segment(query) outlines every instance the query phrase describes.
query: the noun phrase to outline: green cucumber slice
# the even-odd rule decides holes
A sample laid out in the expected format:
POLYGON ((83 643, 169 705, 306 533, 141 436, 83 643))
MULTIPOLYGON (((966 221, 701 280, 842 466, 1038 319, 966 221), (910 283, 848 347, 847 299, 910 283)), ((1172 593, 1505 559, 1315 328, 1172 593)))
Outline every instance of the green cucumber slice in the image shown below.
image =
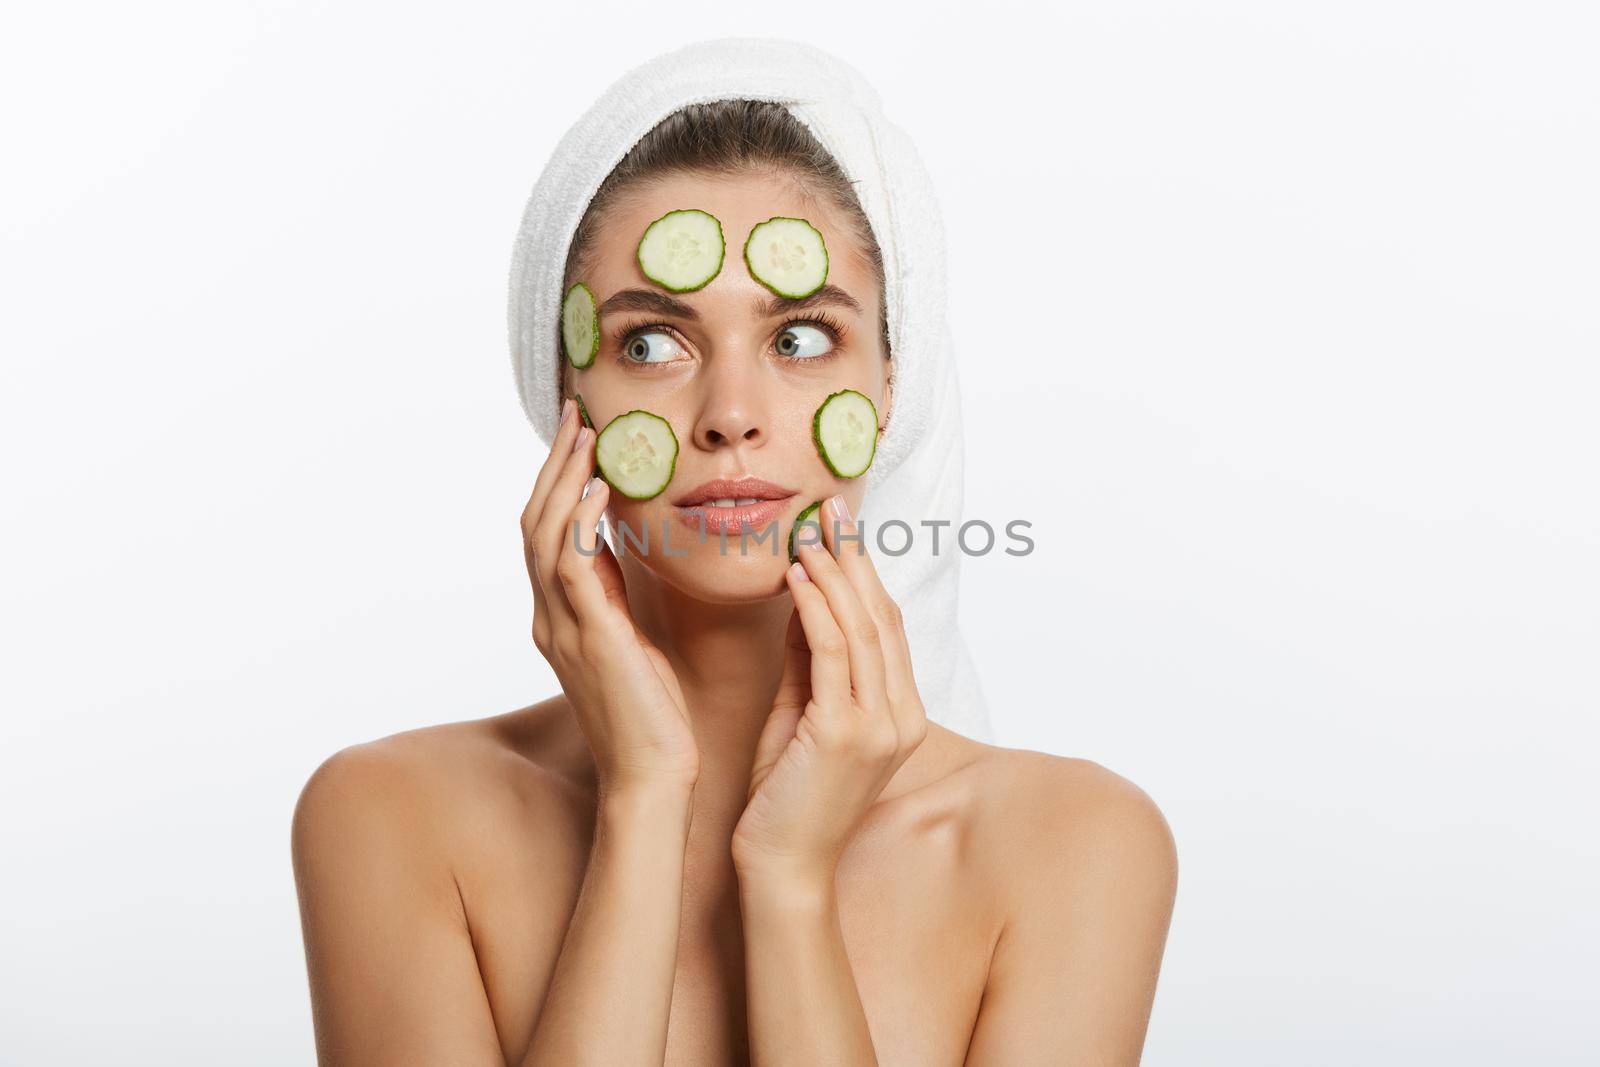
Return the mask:
POLYGON ((797 516, 793 524, 789 535, 788 544, 789 557, 791 561, 797 560, 797 537, 802 526, 809 524, 815 526, 817 530, 817 541, 822 541, 822 529, 820 519, 814 518, 823 502, 819 500, 812 503, 802 510, 797 516))
POLYGON ((585 368, 592 363, 598 350, 599 336, 596 302, 593 292, 582 282, 577 282, 569 289, 564 298, 562 309, 562 340, 569 362, 576 368, 585 368))
POLYGON ((674 473, 679 444, 670 424, 658 415, 642 409, 633 409, 614 418, 600 432, 596 441, 596 461, 603 478, 622 495, 631 499, 646 500, 658 495, 667 487, 674 473))
MULTIPOLYGON (((575 391, 574 397, 580 418, 581 425, 594 429, 594 424, 587 410, 581 395, 575 391)), ((591 476, 598 476, 601 472, 597 463, 591 472, 591 476)))
POLYGON ((870 398, 855 390, 845 389, 829 395, 817 409, 813 421, 813 437, 818 453, 833 474, 843 478, 854 478, 865 472, 870 466, 874 457, 878 431, 877 412, 870 398))
POLYGON ((744 256, 749 272, 755 279, 778 295, 789 298, 805 297, 818 289, 826 282, 829 263, 825 244, 821 233, 805 219, 779 216, 758 224, 751 231, 744 246, 744 256))
POLYGON ((725 243, 720 222, 707 212, 697 209, 679 209, 667 213, 654 221, 647 227, 638 244, 636 254, 641 270, 653 282, 673 292, 686 292, 702 288, 720 272, 725 253, 725 243))

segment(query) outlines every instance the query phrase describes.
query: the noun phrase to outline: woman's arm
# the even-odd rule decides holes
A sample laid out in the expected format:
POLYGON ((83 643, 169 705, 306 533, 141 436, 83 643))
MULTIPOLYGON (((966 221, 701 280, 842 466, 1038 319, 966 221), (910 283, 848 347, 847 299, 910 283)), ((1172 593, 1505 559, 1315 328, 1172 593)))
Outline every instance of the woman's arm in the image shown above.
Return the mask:
POLYGON ((1017 788, 989 835, 1006 856, 1025 857, 1026 868, 1012 884, 1012 900, 994 952, 966 1063, 970 1067, 1005 1067, 1067 1063, 1128 1067, 1139 1064, 1176 892, 1177 860, 1171 833, 1157 806, 1133 784, 1093 763, 1040 755, 1034 768, 1016 773, 1017 788))
MULTIPOLYGON (((346 749, 321 766, 303 791, 294 819, 293 844, 320 1062, 326 1065, 505 1065, 506 1061, 477 964, 470 928, 450 863, 440 795, 461 786, 438 783, 435 772, 382 743, 346 749)), ((601 799, 588 867, 528 1050, 519 1062, 526 1065, 658 1065, 662 1062, 676 959, 691 789, 624 787, 601 799)), ((527 900, 527 907, 549 911, 566 907, 565 895, 552 883, 550 896, 527 900)))
POLYGON ((594 843, 580 894, 528 1052, 522 1062, 526 1067, 601 1065, 658 1065, 663 1063, 679 936, 685 853, 691 812, 692 789, 624 788, 599 802, 594 843))
POLYGON ((318 1059, 325 1067, 421 1067, 444 1063, 503 1067, 504 1061, 458 890, 442 846, 436 791, 427 787, 428 772, 384 741, 344 750, 323 763, 302 791, 293 819, 292 848, 308 968, 318 1059))
POLYGON ((595 837, 580 894, 524 1063, 527 1067, 658 1066, 664 1059, 679 932, 686 844, 700 760, 680 688, 668 662, 637 628, 629 614, 621 567, 595 531, 609 496, 605 481, 593 477, 595 433, 579 424, 572 400, 565 401, 561 425, 522 519, 528 569, 535 598, 534 640, 557 674, 596 761, 598 787, 595 837))
POLYGON ((845 949, 833 881, 806 877, 766 877, 741 871, 739 885, 745 944, 747 1010, 753 1063, 765 1067, 788 1064, 807 1065, 824 1063, 860 1067, 877 1063, 868 1025, 845 949))
POLYGON ((783 676, 755 752, 748 803, 735 830, 732 847, 744 916, 752 1060, 763 1067, 779 1064, 871 1065, 878 1062, 840 931, 834 878, 839 858, 873 800, 927 735, 927 719, 917 691, 901 613, 881 583, 841 497, 834 496, 826 507, 822 543, 800 548, 786 579, 795 607, 789 627, 783 676))

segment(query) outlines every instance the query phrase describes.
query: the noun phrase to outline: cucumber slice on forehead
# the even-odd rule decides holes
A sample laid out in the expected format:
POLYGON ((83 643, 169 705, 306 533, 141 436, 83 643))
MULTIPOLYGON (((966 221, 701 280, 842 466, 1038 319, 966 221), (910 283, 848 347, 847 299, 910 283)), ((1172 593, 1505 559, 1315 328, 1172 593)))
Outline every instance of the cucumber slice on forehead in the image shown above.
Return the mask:
POLYGON ((829 262, 822 234, 805 219, 787 217, 774 217, 752 228, 744 247, 744 256, 749 272, 755 279, 778 295, 789 298, 804 297, 820 288, 826 282, 829 262))
POLYGON ((596 461, 603 478, 624 497, 641 500, 650 499, 666 489, 674 473, 679 444, 670 424, 658 415, 642 409, 634 409, 617 416, 599 432, 596 442, 596 461))
POLYGON ((651 281, 671 291, 686 292, 702 288, 720 272, 725 253, 725 243, 720 222, 707 212, 697 209, 682 209, 669 212, 652 222, 646 229, 637 246, 637 258, 642 271, 651 281))
POLYGON ((585 368, 592 363, 598 350, 599 334, 596 303, 593 292, 582 282, 577 282, 566 292, 562 308, 562 341, 568 360, 575 368, 585 368))
MULTIPOLYGON (((820 507, 823 502, 819 500, 812 503, 802 510, 797 516, 793 524, 789 535, 788 546, 789 556, 792 562, 797 558, 797 539, 803 526, 812 525, 816 528, 815 540, 820 543, 822 539, 821 519, 817 517, 820 507)), ((810 535, 807 535, 809 544, 810 535)))
POLYGON ((870 398, 855 390, 845 389, 829 395, 817 409, 813 419, 813 439, 819 454, 832 473, 839 477, 852 478, 859 476, 869 468, 874 457, 878 431, 877 412, 870 398))

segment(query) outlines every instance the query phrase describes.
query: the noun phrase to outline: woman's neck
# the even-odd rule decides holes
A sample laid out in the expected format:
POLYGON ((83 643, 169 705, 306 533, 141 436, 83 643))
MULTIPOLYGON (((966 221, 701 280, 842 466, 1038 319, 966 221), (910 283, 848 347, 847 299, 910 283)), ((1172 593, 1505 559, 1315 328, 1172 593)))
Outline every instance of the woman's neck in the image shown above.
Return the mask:
POLYGON ((622 560, 632 615, 642 631, 668 659, 680 684, 701 756, 701 777, 696 796, 717 795, 742 808, 757 740, 769 714, 784 666, 786 633, 793 605, 787 594, 760 601, 736 603, 710 603, 689 597, 648 571, 636 557, 625 555, 622 560))

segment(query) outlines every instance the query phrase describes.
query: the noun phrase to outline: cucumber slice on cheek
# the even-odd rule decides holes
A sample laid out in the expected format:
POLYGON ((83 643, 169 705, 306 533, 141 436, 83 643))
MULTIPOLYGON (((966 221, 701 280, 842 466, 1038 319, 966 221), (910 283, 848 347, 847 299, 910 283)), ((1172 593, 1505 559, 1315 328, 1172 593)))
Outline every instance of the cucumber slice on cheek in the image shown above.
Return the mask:
POLYGON ((719 220, 708 213, 697 209, 680 209, 668 213, 653 221, 646 229, 639 242, 636 253, 641 270, 651 281, 671 291, 686 292, 702 288, 719 273, 725 256, 725 242, 719 220))
POLYGON ((778 295, 789 298, 805 297, 820 288, 827 279, 829 260, 822 234, 806 220, 787 217, 774 217, 752 228, 744 247, 744 256, 748 270, 755 279, 778 295))
POLYGON ((658 415, 641 409, 635 409, 615 417, 600 432, 596 441, 596 460, 602 477, 623 496, 638 500, 650 499, 664 491, 672 477, 679 448, 678 441, 669 423, 658 415))
POLYGON ((846 389, 829 395, 818 408, 813 418, 813 439, 820 456, 833 474, 843 478, 856 478, 869 468, 875 455, 878 426, 876 409, 869 397, 855 390, 846 389))
POLYGON ((562 309, 562 341, 568 360, 575 368, 586 368, 592 363, 598 350, 599 334, 596 303, 593 292, 582 282, 577 282, 569 289, 564 297, 562 309))
MULTIPOLYGON (((822 543, 822 529, 820 524, 821 520, 817 517, 822 501, 815 501, 802 510, 797 516, 791 529, 788 541, 789 557, 791 561, 797 560, 798 539, 803 526, 810 525, 816 529, 815 539, 818 543, 822 543)), ((811 542, 811 535, 807 535, 807 543, 811 542)))

